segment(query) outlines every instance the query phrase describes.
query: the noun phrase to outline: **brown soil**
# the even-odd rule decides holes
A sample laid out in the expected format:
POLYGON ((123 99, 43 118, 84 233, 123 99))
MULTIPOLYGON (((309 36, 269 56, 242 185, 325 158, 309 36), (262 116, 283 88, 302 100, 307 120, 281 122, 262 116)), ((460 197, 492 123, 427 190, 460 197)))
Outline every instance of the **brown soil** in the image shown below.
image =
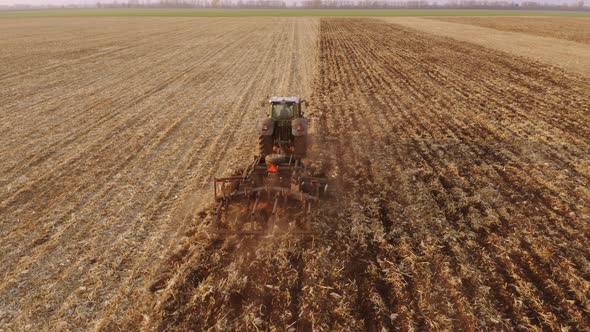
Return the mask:
POLYGON ((303 277, 310 284, 330 285, 333 289, 304 291, 303 304, 309 311, 306 317, 316 326, 355 324, 358 329, 377 330, 381 328, 460 330, 527 328, 557 329, 561 325, 587 329, 588 289, 588 184, 590 95, 586 79, 451 39, 434 37, 398 26, 370 20, 321 20, 319 74, 313 97, 317 103, 314 119, 322 138, 318 144, 330 148, 316 158, 327 161, 329 172, 339 181, 339 215, 326 218, 325 244, 312 255, 317 268, 307 270, 303 277), (345 296, 337 301, 330 298, 331 291, 345 296))

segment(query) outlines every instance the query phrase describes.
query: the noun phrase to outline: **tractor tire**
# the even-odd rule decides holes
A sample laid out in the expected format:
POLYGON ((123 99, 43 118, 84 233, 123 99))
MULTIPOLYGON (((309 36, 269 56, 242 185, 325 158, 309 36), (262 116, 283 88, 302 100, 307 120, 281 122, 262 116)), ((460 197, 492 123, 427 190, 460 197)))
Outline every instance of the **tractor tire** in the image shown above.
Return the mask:
POLYGON ((272 154, 273 146, 273 140, 272 136, 259 136, 259 144, 260 154, 263 158, 267 155, 272 154))
POLYGON ((294 137, 294 154, 300 157, 303 158, 306 156, 307 142, 307 137, 305 136, 296 136, 298 137, 294 137))

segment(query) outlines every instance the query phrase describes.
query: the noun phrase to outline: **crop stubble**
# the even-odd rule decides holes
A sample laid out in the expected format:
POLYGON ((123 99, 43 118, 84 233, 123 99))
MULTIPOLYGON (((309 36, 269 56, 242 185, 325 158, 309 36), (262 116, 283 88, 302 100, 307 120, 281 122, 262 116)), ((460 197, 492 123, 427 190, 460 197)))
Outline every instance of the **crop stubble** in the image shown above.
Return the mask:
POLYGON ((480 26, 505 31, 517 32, 568 40, 581 43, 590 44, 590 18, 584 18, 546 17, 541 18, 537 17, 497 17, 493 18, 487 17, 439 17, 434 19, 447 22, 460 23, 480 26))
POLYGON ((150 270, 166 258, 183 231, 182 210, 189 204, 195 209, 210 199, 209 181, 214 174, 228 174, 232 168, 247 162, 256 150, 254 124, 260 116, 258 104, 268 94, 305 94, 313 64, 314 19, 270 18, 262 22, 256 19, 153 19, 53 20, 38 22, 2 22, 11 36, 2 40, 3 55, 2 78, 2 142, 1 243, 0 325, 13 329, 108 328, 108 320, 116 320, 132 306, 150 270), (77 56, 67 57, 63 49, 78 52, 77 56), (29 25, 37 28, 31 37, 29 25))
MULTIPOLYGON (((216 326, 247 330, 268 328, 374 330, 382 327, 400 330, 506 328, 588 328, 590 282, 588 209, 590 94, 585 78, 498 52, 371 19, 321 19, 316 52, 314 20, 275 20, 268 24, 207 20, 194 32, 194 20, 180 20, 168 36, 154 28, 152 37, 162 46, 153 51, 153 43, 140 44, 133 32, 125 35, 133 46, 91 66, 86 59, 75 65, 112 71, 109 82, 91 81, 90 91, 102 91, 109 100, 91 103, 75 94, 85 91, 64 70, 62 84, 72 84, 68 110, 57 106, 10 118, 0 133, 15 135, 14 148, 31 143, 13 154, 14 164, 2 164, 14 178, 4 179, 1 249, 10 254, 2 257, 1 307, 15 310, 3 323, 16 321, 52 327, 173 329, 216 326), (255 99, 251 96, 269 93, 311 93, 311 117, 314 142, 310 158, 331 179, 332 199, 325 204, 315 222, 320 235, 310 240, 285 236, 245 240, 209 238, 203 235, 207 220, 207 182, 210 177, 244 165, 254 148, 255 99), (143 55, 144 67, 127 73, 136 56, 143 55), (134 97, 135 89, 120 91, 133 78, 143 90, 134 97), (63 123, 51 123, 43 112, 58 112, 63 123), (285 66, 303 73, 275 77, 285 66), (195 64, 194 54, 211 54, 195 64), (186 41, 207 34, 207 41, 186 41), (33 118, 40 126, 22 125, 33 118), (119 58, 119 66, 103 66, 119 58), (311 84, 313 65, 316 60, 315 81, 311 84), (116 112, 96 112, 100 106, 116 112), (13 132, 20 125, 24 133, 13 132)), ((10 89, 26 102, 44 105, 57 98, 31 90, 10 89)), ((23 86, 8 72, 4 79, 18 87, 23 86)), ((15 100, 9 111, 24 107, 15 100)))

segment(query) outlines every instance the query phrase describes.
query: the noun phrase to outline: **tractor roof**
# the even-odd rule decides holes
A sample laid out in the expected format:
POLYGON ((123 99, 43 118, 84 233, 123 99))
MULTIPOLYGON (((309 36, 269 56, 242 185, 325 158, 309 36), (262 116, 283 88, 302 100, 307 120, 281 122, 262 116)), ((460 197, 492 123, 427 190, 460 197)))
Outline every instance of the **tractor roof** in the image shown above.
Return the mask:
POLYGON ((286 102, 291 102, 298 103, 299 101, 299 97, 280 97, 274 96, 270 98, 270 103, 279 102, 285 101, 286 102))

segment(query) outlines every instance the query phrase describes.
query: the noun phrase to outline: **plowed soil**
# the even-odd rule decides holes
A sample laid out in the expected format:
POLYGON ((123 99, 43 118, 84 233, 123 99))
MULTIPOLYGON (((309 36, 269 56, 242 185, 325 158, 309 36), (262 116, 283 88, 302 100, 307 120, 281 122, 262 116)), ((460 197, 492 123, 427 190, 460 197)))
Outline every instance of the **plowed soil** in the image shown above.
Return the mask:
POLYGON ((98 22, 47 24, 44 38, 17 33, 0 41, 3 61, 0 96, 6 103, 0 106, 2 144, 0 210, 0 326, 10 330, 204 330, 210 328, 237 330, 415 330, 590 329, 590 85, 584 77, 511 55, 374 19, 173 19, 112 20, 107 30, 98 22), (268 94, 299 94, 308 97, 312 131, 310 162, 330 180, 331 196, 316 213, 313 223, 318 236, 300 237, 285 235, 244 239, 212 236, 205 231, 211 206, 210 180, 213 175, 226 175, 247 165, 256 151, 255 122, 261 116, 260 101, 268 94), (80 28, 60 40, 70 24, 80 28), (79 55, 68 59, 68 54, 78 47, 79 55), (27 50, 33 58, 18 57, 27 50))
POLYGON ((315 324, 338 324, 359 329, 450 330, 526 328, 557 329, 559 325, 588 329, 589 290, 588 239, 588 171, 590 98, 587 80, 483 48, 423 34, 402 27, 369 20, 322 20, 320 36, 320 70, 314 95, 318 103, 314 117, 323 138, 320 145, 332 147, 318 159, 326 160, 333 175, 340 180, 339 215, 326 221, 332 228, 320 253, 309 254, 306 262, 321 267, 303 277, 311 283, 335 287, 304 292, 303 301, 325 299, 327 303, 314 308, 324 313, 307 317, 315 324), (339 299, 329 298, 331 292, 345 295, 339 299))

